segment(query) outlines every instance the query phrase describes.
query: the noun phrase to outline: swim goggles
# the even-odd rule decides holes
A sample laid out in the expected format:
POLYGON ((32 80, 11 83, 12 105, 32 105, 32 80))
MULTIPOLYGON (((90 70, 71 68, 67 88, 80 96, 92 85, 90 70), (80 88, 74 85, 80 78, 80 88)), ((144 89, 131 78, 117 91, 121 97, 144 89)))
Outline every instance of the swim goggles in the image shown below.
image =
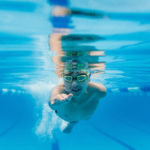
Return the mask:
POLYGON ((78 75, 75 77, 74 77, 70 75, 63 75, 64 80, 68 82, 72 82, 73 80, 74 79, 78 81, 78 82, 82 82, 89 78, 90 78, 90 74, 88 73, 83 73, 79 75, 78 75))

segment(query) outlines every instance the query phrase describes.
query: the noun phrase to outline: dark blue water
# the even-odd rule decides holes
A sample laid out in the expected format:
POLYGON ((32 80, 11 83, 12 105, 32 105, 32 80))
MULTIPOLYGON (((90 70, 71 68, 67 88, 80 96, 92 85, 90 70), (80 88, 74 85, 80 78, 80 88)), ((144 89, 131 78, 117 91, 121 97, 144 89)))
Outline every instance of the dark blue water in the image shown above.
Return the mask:
POLYGON ((110 0, 104 1, 64 1, 44 1, 40 0, 36 1, 0 1, 0 149, 7 150, 13 149, 32 150, 73 150, 77 149, 96 150, 108 150, 112 149, 117 150, 131 149, 140 150, 149 150, 150 128, 149 110, 150 104, 149 99, 150 87, 149 70, 150 66, 149 51, 150 42, 149 38, 150 32, 150 24, 149 20, 150 16, 149 5, 149 0, 138 1, 138 4, 135 0, 125 2, 120 0, 114 2, 110 0), (54 54, 49 46, 49 36, 52 36, 55 29, 64 29, 63 34, 69 30, 69 36, 62 38, 62 47, 65 51, 76 48, 86 51, 94 50, 99 51, 104 51, 106 55, 99 57, 87 57, 87 61, 91 62, 96 60, 100 63, 105 62, 105 73, 91 77, 93 82, 104 84, 108 92, 107 96, 101 100, 99 106, 90 120, 80 122, 76 125, 71 134, 63 134, 58 127, 57 121, 56 117, 52 117, 52 113, 47 106, 51 88, 58 84, 59 80, 55 73, 55 66, 51 58, 54 54), (71 14, 63 18, 56 17, 52 17, 52 9, 56 4, 65 7, 71 10, 71 14))

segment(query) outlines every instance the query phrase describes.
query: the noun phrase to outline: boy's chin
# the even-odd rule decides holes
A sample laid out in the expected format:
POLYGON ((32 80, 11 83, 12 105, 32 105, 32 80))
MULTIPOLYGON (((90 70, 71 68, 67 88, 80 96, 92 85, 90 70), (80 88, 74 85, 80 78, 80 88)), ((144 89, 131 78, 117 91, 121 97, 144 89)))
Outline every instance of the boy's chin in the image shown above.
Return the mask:
POLYGON ((72 93, 73 95, 73 97, 78 97, 82 95, 85 91, 81 90, 79 91, 67 90, 65 90, 69 93, 72 93))
POLYGON ((84 91, 80 91, 78 92, 72 92, 72 93, 74 97, 78 97, 83 96, 81 95, 85 92, 84 91))

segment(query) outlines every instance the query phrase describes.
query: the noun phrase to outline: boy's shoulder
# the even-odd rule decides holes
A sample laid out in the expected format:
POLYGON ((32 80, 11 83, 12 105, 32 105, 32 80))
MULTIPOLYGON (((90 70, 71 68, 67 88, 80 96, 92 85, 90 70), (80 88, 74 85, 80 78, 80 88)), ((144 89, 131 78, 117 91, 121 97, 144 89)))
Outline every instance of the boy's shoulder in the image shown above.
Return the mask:
POLYGON ((106 90, 105 86, 99 83, 95 83, 89 82, 89 84, 88 84, 90 88, 93 92, 97 92, 98 94, 103 95, 105 96, 106 94, 106 90))

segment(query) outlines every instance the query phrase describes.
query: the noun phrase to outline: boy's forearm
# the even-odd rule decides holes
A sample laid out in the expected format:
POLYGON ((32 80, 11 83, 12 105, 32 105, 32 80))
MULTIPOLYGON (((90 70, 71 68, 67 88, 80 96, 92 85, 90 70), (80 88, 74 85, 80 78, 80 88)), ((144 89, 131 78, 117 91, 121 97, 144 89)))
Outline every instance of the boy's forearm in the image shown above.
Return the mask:
POLYGON ((59 106, 63 104, 63 102, 58 100, 57 99, 54 95, 53 97, 50 97, 49 104, 50 107, 54 110, 56 110, 59 106))
POLYGON ((49 105, 52 109, 56 110, 59 106, 60 108, 60 104, 62 106, 67 103, 71 100, 73 95, 71 93, 69 94, 64 93, 64 86, 62 85, 60 85, 56 87, 52 90, 51 95, 49 101, 49 105))

